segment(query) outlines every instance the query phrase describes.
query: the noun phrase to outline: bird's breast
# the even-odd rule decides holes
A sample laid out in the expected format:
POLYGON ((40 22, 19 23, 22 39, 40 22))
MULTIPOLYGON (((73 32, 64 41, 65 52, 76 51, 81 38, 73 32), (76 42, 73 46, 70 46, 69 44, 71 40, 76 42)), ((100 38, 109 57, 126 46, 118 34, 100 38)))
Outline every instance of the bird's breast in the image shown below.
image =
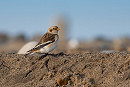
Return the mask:
POLYGON ((47 47, 47 52, 49 52, 55 49, 59 41, 58 39, 57 41, 51 44, 47 47))

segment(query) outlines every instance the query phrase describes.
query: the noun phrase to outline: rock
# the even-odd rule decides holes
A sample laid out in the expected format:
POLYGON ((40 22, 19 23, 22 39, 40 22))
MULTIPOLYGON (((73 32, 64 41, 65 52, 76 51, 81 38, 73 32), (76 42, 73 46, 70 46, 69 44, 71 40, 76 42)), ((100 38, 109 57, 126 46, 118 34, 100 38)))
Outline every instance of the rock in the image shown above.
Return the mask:
POLYGON ((64 79, 59 78, 57 81, 57 84, 60 86, 67 85, 68 83, 67 79, 64 78, 64 79))
POLYGON ((68 46, 69 48, 67 49, 76 49, 78 47, 79 43, 80 42, 76 39, 71 39, 70 41, 69 39, 68 46))

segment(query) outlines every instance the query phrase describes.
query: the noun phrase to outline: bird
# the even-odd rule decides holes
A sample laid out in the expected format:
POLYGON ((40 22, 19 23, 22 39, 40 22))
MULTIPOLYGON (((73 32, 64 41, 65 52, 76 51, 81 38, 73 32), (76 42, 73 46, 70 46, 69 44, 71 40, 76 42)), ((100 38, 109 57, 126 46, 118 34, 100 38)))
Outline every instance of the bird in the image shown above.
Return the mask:
POLYGON ((56 48, 59 41, 59 37, 58 33, 60 29, 56 26, 51 26, 47 31, 42 37, 37 45, 33 48, 28 51, 27 52, 25 55, 40 54, 47 54, 52 51, 56 48))

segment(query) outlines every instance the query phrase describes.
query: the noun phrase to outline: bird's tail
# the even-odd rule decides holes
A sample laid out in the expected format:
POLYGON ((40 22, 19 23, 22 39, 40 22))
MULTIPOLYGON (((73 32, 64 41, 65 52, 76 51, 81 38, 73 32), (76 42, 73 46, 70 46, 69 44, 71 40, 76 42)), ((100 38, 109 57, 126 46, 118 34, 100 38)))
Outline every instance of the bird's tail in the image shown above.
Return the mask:
POLYGON ((28 50, 25 54, 25 56, 26 56, 34 54, 33 52, 29 51, 28 50))

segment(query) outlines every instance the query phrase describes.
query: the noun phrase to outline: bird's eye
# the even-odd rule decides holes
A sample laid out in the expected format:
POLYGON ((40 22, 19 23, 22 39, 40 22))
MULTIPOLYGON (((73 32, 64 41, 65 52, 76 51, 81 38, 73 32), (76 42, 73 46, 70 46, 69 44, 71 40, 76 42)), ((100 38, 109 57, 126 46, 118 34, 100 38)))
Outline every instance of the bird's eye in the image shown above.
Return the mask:
POLYGON ((49 31, 52 32, 52 30, 49 31))

